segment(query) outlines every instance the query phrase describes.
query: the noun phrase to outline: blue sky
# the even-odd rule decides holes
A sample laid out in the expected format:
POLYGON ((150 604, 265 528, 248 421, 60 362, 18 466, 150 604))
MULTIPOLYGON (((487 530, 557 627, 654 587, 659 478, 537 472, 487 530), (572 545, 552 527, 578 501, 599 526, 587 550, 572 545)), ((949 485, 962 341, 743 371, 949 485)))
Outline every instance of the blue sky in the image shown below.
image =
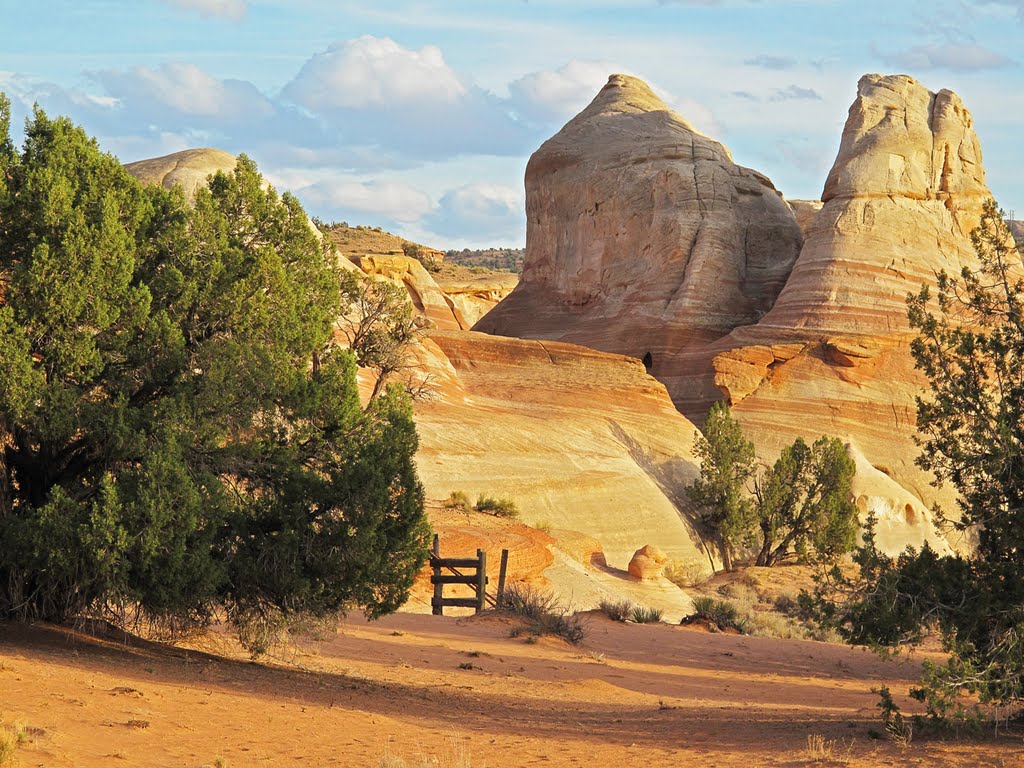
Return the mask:
POLYGON ((1003 206, 1024 213, 1022 160, 1024 0, 861 0, 376 0, 36 0, 0 0, 7 32, 0 56, 0 88, 12 98, 19 122, 37 101, 50 113, 69 114, 125 162, 203 145, 250 154, 277 187, 294 191, 311 213, 330 220, 379 225, 438 247, 522 245, 525 237, 523 173, 529 154, 592 98, 612 71, 639 75, 694 125, 730 148, 737 162, 767 174, 790 199, 819 197, 860 75, 871 72, 911 74, 933 90, 949 88, 959 93, 975 117, 991 188, 1003 206))

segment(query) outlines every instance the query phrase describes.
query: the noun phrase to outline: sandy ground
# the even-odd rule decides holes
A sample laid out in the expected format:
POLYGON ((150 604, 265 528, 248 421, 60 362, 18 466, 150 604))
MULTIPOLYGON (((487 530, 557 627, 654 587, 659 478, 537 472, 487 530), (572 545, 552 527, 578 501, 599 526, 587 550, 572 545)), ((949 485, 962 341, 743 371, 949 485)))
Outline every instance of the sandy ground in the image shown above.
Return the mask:
POLYGON ((916 738, 907 749, 868 736, 878 725, 873 688, 885 684, 904 692, 918 672, 918 660, 884 661, 863 650, 812 642, 711 634, 676 626, 622 625, 593 614, 586 644, 578 648, 549 637, 534 643, 511 637, 512 619, 490 616, 461 619, 399 614, 374 623, 350 619, 336 638, 292 651, 287 659, 253 664, 222 634, 189 648, 93 637, 53 627, 0 625, 0 720, 23 735, 14 766, 219 766, 390 766, 398 765, 503 766, 709 766, 1024 766, 1024 746, 1019 736, 971 743, 916 738), (808 750, 808 737, 822 737, 832 756, 816 759, 808 750))

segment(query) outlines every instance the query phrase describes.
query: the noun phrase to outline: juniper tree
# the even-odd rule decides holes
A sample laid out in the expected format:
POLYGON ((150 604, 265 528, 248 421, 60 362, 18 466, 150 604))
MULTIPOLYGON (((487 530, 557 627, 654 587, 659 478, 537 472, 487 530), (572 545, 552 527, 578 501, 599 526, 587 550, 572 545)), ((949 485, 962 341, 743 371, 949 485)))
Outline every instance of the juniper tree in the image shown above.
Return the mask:
POLYGON ((9 139, 9 103, 0 98, 0 483, 0 616, 62 621, 86 613, 141 615, 175 626, 205 624, 220 608, 241 625, 255 617, 285 620, 304 613, 321 616, 361 606, 373 617, 399 607, 426 554, 422 491, 413 462, 417 441, 407 397, 399 390, 386 391, 365 410, 359 402, 353 356, 330 345, 334 322, 343 310, 338 273, 295 198, 266 189, 254 164, 243 156, 232 174, 217 173, 189 207, 180 191, 143 187, 82 131, 64 118, 51 119, 38 109, 29 121, 20 153, 9 139))
POLYGON ((858 554, 859 577, 847 580, 833 573, 835 587, 818 590, 818 608, 853 642, 888 646, 919 641, 928 628, 937 628, 951 657, 944 665, 927 664, 923 685, 912 693, 927 704, 929 713, 942 719, 968 713, 963 694, 975 694, 979 703, 1015 708, 1024 698, 1024 409, 1024 269, 997 204, 989 202, 971 239, 978 258, 977 268, 964 268, 959 275, 939 274, 935 294, 927 287, 908 297, 908 319, 919 334, 910 346, 916 365, 928 379, 929 391, 917 402, 917 421, 922 452, 916 463, 959 491, 958 515, 949 515, 948 523, 977 542, 970 555, 940 555, 927 546, 891 559, 878 551, 871 536, 858 554))

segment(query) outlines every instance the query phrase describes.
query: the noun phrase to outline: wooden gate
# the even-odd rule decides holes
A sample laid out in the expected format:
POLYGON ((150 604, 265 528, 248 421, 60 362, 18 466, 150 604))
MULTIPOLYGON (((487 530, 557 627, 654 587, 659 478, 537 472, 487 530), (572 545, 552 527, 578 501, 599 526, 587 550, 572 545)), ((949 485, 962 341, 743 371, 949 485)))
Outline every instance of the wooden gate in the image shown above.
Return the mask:
POLYGON ((501 563, 497 595, 492 598, 487 593, 488 578, 486 574, 487 552, 478 548, 476 558, 440 558, 440 549, 439 536, 435 533, 430 561, 432 571, 431 582, 433 589, 431 604, 433 615, 443 615, 443 607, 471 607, 478 613, 485 609, 488 602, 494 607, 499 603, 503 594, 508 560, 508 550, 502 550, 501 563), (443 597, 443 589, 445 585, 468 585, 475 589, 475 597, 443 597))

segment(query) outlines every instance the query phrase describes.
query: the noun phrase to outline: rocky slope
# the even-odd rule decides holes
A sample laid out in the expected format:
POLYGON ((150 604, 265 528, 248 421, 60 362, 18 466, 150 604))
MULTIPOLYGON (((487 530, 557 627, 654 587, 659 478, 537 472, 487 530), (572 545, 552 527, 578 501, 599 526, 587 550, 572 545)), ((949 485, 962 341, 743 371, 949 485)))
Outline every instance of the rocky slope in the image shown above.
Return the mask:
POLYGON ((671 111, 640 79, 614 74, 592 103, 532 156, 526 170, 527 253, 521 282, 513 293, 475 327, 499 335, 564 340, 648 360, 656 374, 665 355, 686 345, 717 338, 739 325, 755 321, 772 306, 799 252, 803 237, 793 213, 766 176, 734 164, 727 148, 694 130, 685 119, 671 111))

